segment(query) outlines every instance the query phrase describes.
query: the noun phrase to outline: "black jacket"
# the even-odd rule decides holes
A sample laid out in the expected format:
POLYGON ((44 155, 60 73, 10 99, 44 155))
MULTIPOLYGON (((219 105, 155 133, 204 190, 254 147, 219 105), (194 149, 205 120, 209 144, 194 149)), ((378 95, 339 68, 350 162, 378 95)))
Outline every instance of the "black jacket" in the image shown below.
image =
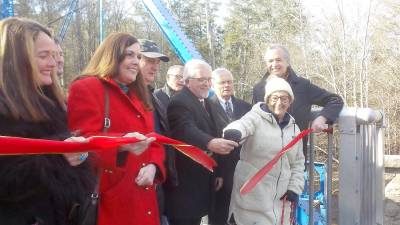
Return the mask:
MULTIPOLYGON (((233 183, 233 177, 236 165, 240 157, 240 152, 241 146, 237 147, 230 154, 226 155, 219 155, 216 157, 218 165, 216 172, 216 177, 223 177, 223 185, 221 189, 215 194, 214 204, 210 213, 209 218, 211 224, 225 224, 228 218, 230 199, 233 183)), ((217 96, 214 95, 208 99, 210 99, 210 105, 211 113, 216 125, 216 129, 218 134, 218 137, 222 137, 222 130, 231 122, 227 116, 226 113, 221 105, 217 96)), ((233 96, 231 97, 233 108, 233 120, 239 119, 246 113, 251 110, 251 104, 250 104, 233 96)))
MULTIPOLYGON (((88 199, 89 194, 93 189, 94 177, 89 165, 88 160, 76 167, 70 166, 63 156, 54 154, 49 155, 9 156, 0 156, 0 224, 15 225, 22 225, 33 224, 36 220, 41 225, 73 225, 78 224, 79 210, 69 218, 68 217, 74 204, 81 204, 88 199)), ((0 135, 42 139, 63 140, 71 135, 67 131, 66 114, 63 110, 52 106, 48 106, 47 110, 51 116, 51 120, 46 122, 36 123, 19 120, 15 120, 5 115, 0 115, 0 135)))
MULTIPOLYGON (((176 167, 179 179, 179 185, 175 189, 166 191, 166 213, 169 218, 199 218, 207 214, 209 209, 211 196, 211 190, 213 177, 211 173, 203 167, 181 153, 176 153, 176 167)), ((212 119, 197 97, 193 95, 191 91, 186 86, 179 93, 172 97, 167 110, 168 119, 170 127, 171 135, 174 138, 195 146, 205 151, 208 151, 207 146, 208 142, 217 136, 212 119)), ((206 108, 209 108, 209 101, 205 99, 206 108)))
POLYGON ((164 87, 157 89, 154 92, 154 96, 163 104, 166 109, 170 101, 170 98, 179 92, 176 92, 174 91, 166 84, 165 83, 164 87))
MULTIPOLYGON (((301 131, 307 129, 311 114, 311 106, 314 105, 322 106, 323 108, 319 115, 324 116, 330 122, 335 122, 339 114, 343 107, 343 101, 341 97, 336 94, 332 93, 313 84, 308 80, 302 77, 297 76, 295 72, 289 67, 289 74, 287 80, 291 87, 292 88, 295 99, 288 111, 294 118, 301 131)), ((264 100, 265 88, 266 80, 269 74, 267 74, 253 87, 253 104, 264 100)))

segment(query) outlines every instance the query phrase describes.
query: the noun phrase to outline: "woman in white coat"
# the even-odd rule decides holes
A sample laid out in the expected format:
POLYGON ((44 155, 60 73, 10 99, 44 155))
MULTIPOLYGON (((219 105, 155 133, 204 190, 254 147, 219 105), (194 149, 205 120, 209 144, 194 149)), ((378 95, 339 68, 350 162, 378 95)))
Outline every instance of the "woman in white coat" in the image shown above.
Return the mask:
POLYGON ((287 113, 290 106, 294 99, 293 93, 289 84, 283 79, 275 77, 271 77, 268 81, 265 87, 265 102, 260 102, 253 106, 252 110, 245 115, 239 120, 233 122, 224 129, 224 137, 233 140, 243 143, 239 161, 236 167, 234 175, 234 183, 231 197, 229 223, 239 225, 252 225, 256 224, 265 225, 288 225, 290 222, 290 202, 295 202, 298 200, 298 195, 302 192, 304 184, 304 158, 301 141, 294 145, 291 150, 284 154, 267 175, 266 174, 251 192, 243 196, 239 192, 244 183, 248 180, 277 154, 286 145, 296 136, 300 133, 299 129, 292 116, 287 113), (285 200, 289 202, 285 204, 285 200))

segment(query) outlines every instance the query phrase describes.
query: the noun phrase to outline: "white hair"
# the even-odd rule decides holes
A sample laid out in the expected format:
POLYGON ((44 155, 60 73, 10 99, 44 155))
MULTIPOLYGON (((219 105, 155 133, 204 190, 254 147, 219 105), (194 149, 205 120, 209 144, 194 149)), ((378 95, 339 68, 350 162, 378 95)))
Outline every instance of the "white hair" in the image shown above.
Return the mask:
POLYGON ((208 71, 212 71, 212 67, 206 62, 200 59, 191 59, 185 64, 183 72, 183 78, 185 82, 190 78, 194 77, 195 75, 194 73, 195 69, 200 68, 204 68, 210 70, 208 71))
POLYGON ((272 44, 265 52, 264 56, 264 60, 267 60, 267 58, 266 58, 268 53, 270 52, 268 51, 275 50, 279 49, 282 50, 283 54, 283 56, 286 61, 289 65, 291 64, 290 61, 290 55, 287 49, 287 48, 282 45, 278 44, 272 44))
POLYGON ((218 68, 213 71, 212 72, 212 78, 213 80, 217 78, 219 76, 224 73, 230 74, 230 75, 233 79, 233 75, 232 74, 228 69, 221 67, 222 68, 218 68))

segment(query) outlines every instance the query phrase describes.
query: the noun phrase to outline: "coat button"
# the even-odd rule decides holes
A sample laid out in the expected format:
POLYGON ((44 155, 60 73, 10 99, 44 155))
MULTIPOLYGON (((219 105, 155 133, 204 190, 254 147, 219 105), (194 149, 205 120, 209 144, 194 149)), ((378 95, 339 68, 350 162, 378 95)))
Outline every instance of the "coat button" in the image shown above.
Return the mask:
POLYGON ((142 167, 146 166, 146 164, 144 163, 142 163, 142 167))
POLYGON ((108 169, 105 169, 104 172, 107 173, 113 173, 113 171, 108 169))
POLYGON ((141 114, 140 116, 139 114, 135 117, 140 118, 141 118, 141 114))
POLYGON ((149 190, 149 186, 148 188, 146 185, 145 190, 149 190))
POLYGON ((153 213, 150 211, 148 211, 147 214, 150 215, 153 213))

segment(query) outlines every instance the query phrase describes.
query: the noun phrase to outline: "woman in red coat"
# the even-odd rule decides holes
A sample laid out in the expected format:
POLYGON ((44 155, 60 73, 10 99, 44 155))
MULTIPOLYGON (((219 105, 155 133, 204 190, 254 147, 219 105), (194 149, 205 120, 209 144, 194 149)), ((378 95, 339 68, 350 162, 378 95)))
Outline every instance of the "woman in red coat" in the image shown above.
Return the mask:
MULTIPOLYGON (((127 33, 115 33, 108 36, 95 52, 80 78, 72 83, 69 90, 68 105, 68 120, 70 129, 86 136, 100 134, 103 130, 106 115, 108 114, 110 119, 110 126, 107 131, 109 135, 131 136, 137 134, 131 132, 137 132, 145 134, 154 131, 152 106, 143 81, 143 77, 139 72, 140 47, 136 38, 127 33), (107 104, 110 113, 105 113, 107 104), (107 93, 109 101, 105 103, 107 93)), ((154 143, 149 144, 153 139, 145 139, 138 144, 127 145, 119 148, 98 153, 95 158, 100 172, 100 204, 98 220, 98 225, 159 225, 159 216, 154 182, 160 182, 164 179, 165 171, 163 164, 164 154, 162 147, 154 143)))

